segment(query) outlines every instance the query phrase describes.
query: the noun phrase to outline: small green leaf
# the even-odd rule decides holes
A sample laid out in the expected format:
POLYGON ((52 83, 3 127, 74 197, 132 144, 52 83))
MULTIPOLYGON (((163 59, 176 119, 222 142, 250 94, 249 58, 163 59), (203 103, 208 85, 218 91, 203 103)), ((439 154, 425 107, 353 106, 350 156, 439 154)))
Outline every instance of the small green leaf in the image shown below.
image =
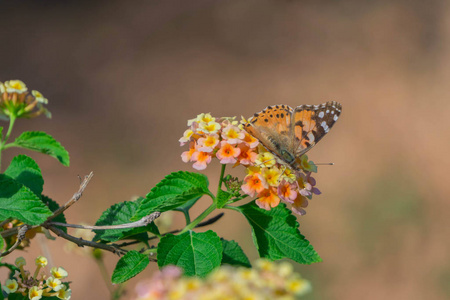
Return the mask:
MULTIPOLYGON (((44 195, 41 195, 42 201, 52 212, 55 212, 60 207, 59 204, 50 198, 44 195)), ((59 215, 52 219, 52 221, 57 222, 63 223, 67 223, 66 219, 63 213, 59 214, 59 215)), ((59 227, 57 228, 59 228, 65 232, 67 233, 67 227, 61 227, 63 226, 59 227)))
MULTIPOLYGON (((130 219, 134 216, 138 208, 141 199, 138 199, 138 201, 127 201, 115 204, 106 210, 97 221, 95 225, 97 226, 110 225, 116 225, 128 223, 132 222, 130 219)), ((101 240, 111 242, 117 241, 123 239, 123 238, 132 236, 149 231, 153 233, 160 234, 155 224, 153 222, 148 225, 144 227, 139 227, 123 229, 103 230, 94 230, 96 235, 93 240, 96 241, 101 240)))
POLYGON ((186 276, 205 276, 221 264, 222 256, 222 244, 217 234, 210 230, 202 233, 198 233, 191 231, 186 232, 180 235, 175 235, 169 234, 160 239, 157 252, 158 266, 161 268, 168 265, 175 265, 183 269, 186 276))
POLYGON ((30 225, 38 225, 42 223, 52 214, 49 208, 28 188, 12 178, 4 174, 0 174, 0 220, 4 220, 10 218, 14 218, 30 225))
POLYGON ((149 263, 149 259, 148 256, 140 253, 138 251, 132 250, 123 256, 118 262, 114 271, 112 275, 112 283, 116 284, 124 282, 132 278, 141 272, 146 268, 149 263))
POLYGON ((208 187, 209 183, 207 177, 203 174, 179 171, 179 172, 171 173, 155 186, 146 196, 133 219, 135 221, 153 212, 157 211, 162 212, 174 209, 194 199, 199 198, 203 195, 210 194, 208 187))
POLYGON ((41 171, 37 163, 31 158, 25 155, 19 155, 14 157, 12 161, 9 166, 5 172, 5 174, 13 178, 17 181, 28 187, 32 191, 37 195, 42 194, 44 181, 42 176, 41 171))
POLYGON ((3 127, 0 126, 0 141, 4 140, 3 139, 3 127))
POLYGON ((222 260, 221 264, 226 264, 251 268, 251 265, 247 257, 240 246, 239 246, 237 242, 233 241, 229 241, 222 238, 223 254, 222 260))
POLYGON ((6 243, 2 236, 0 236, 0 252, 4 252, 6 243))
POLYGON ((61 163, 65 166, 69 166, 70 161, 68 153, 62 145, 51 136, 44 132, 34 131, 27 131, 29 132, 24 132, 10 145, 27 149, 43 153, 53 157, 57 159, 61 163))
POLYGON ((216 197, 217 207, 218 208, 220 209, 221 208, 225 205, 226 205, 229 199, 231 199, 232 195, 232 194, 226 191, 220 190, 219 191, 216 197))
POLYGON ((285 204, 281 204, 274 208, 268 211, 260 208, 253 201, 237 208, 247 219, 252 228, 253 240, 261 257, 267 258, 272 260, 276 260, 284 258, 289 258, 301 264, 309 264, 322 261, 317 253, 301 233, 298 229, 298 224, 295 218, 285 204))
POLYGON ((201 196, 194 198, 190 200, 189 200, 183 204, 174 209, 174 210, 184 212, 188 212, 190 209, 203 195, 199 195, 201 196))

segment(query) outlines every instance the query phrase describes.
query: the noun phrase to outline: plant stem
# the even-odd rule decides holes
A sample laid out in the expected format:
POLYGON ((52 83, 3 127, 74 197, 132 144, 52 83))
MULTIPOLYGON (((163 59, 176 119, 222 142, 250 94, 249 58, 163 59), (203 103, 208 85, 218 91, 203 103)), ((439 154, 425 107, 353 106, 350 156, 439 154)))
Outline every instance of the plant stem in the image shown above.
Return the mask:
POLYGON ((101 275, 102 278, 105 283, 108 290, 111 296, 112 297, 114 293, 114 290, 110 284, 110 278, 108 272, 104 263, 103 258, 95 258, 96 263, 99 268, 101 275))
POLYGON ((8 130, 2 141, 0 141, 0 172, 1 170, 1 157, 2 151, 4 148, 4 146, 9 138, 13 128, 16 118, 15 116, 10 116, 10 121, 8 130))
POLYGON ((181 234, 196 227, 203 219, 207 217, 210 213, 216 209, 216 205, 217 204, 213 203, 202 213, 193 221, 184 228, 180 233, 181 234))
POLYGON ((221 170, 221 171, 218 187, 217 194, 218 196, 219 192, 221 189, 224 177, 225 170, 226 168, 226 164, 223 164, 221 170))

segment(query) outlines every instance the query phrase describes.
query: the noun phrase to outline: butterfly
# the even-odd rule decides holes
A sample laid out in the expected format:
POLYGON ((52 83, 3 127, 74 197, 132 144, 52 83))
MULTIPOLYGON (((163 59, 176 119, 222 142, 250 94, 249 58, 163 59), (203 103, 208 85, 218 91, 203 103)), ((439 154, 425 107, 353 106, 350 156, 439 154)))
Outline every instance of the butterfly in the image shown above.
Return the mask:
POLYGON ((339 118, 342 108, 341 104, 335 101, 331 101, 318 105, 301 105, 294 108, 287 105, 275 105, 266 107, 263 111, 254 114, 243 127, 251 135, 260 141, 263 146, 293 170, 296 171, 301 171, 301 162, 300 157, 307 152, 314 146, 324 137, 339 118))

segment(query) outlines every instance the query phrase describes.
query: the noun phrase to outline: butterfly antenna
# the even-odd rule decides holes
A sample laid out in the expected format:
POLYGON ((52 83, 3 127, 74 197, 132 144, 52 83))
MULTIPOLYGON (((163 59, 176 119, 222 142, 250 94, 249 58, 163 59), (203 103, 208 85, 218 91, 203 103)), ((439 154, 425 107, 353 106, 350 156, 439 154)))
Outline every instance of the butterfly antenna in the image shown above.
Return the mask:
POLYGON ((315 163, 315 165, 334 165, 334 163, 315 163))

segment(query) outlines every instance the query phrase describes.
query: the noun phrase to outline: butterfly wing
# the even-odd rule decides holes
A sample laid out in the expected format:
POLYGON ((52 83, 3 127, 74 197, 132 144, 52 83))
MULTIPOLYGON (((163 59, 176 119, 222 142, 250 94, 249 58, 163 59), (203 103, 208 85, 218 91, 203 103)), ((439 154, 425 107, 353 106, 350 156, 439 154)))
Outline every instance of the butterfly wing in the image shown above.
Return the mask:
MULTIPOLYGON (((285 158, 287 152, 292 153, 292 156, 295 144, 293 142, 294 138, 293 133, 291 116, 292 118, 293 109, 286 105, 276 105, 272 106, 269 106, 261 112, 255 114, 244 127, 245 130, 254 137, 257 138, 264 147, 273 153, 279 158, 289 163, 285 158)), ((289 160, 289 155, 287 159, 289 160)))
POLYGON ((295 108, 291 120, 291 125, 294 129, 295 149, 294 153, 296 157, 299 157, 307 152, 321 140, 326 133, 328 133, 331 128, 339 118, 342 108, 341 104, 335 101, 330 101, 320 105, 302 105, 295 108))

